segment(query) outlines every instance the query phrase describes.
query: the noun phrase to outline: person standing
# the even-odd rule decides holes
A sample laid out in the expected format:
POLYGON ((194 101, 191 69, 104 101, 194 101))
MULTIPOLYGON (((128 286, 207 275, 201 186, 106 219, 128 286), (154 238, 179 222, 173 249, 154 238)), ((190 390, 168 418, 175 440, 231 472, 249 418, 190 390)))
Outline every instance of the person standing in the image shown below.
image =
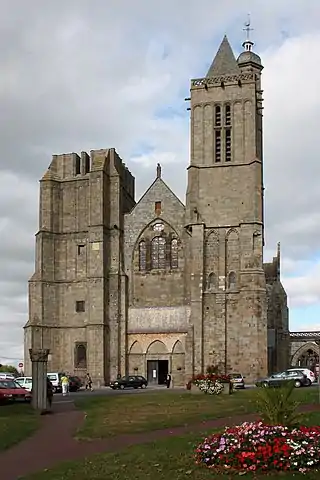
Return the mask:
POLYGON ((68 377, 64 374, 63 375, 61 378, 62 392, 63 396, 66 396, 68 393, 69 381, 68 377))
POLYGON ((166 380, 167 389, 168 388, 170 388, 171 383, 171 379, 172 379, 171 375, 168 373, 166 380))
POLYGON ((52 408, 53 392, 53 387, 51 382, 47 376, 47 399, 49 406, 50 410, 52 408))
POLYGON ((86 390, 89 389, 92 393, 93 389, 92 384, 92 380, 90 375, 88 372, 86 375, 86 384, 85 386, 86 390))

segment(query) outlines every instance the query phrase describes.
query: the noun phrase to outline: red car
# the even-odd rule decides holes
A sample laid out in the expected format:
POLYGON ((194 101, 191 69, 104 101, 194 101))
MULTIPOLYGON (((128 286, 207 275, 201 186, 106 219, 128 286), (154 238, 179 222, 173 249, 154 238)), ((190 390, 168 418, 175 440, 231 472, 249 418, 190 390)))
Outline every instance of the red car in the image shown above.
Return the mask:
POLYGON ((21 401, 30 402, 32 398, 31 393, 21 387, 18 383, 13 380, 9 380, 0 379, 0 401, 3 402, 21 401))

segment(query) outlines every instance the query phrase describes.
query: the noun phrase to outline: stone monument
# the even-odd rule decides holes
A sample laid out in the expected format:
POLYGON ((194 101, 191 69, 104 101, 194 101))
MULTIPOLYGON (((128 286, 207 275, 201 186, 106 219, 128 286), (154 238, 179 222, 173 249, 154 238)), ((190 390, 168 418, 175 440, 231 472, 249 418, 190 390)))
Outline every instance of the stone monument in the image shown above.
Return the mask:
POLYGON ((35 410, 39 410, 42 414, 48 412, 47 395, 47 365, 49 352, 49 349, 37 348, 29 349, 30 358, 32 363, 32 405, 35 410))

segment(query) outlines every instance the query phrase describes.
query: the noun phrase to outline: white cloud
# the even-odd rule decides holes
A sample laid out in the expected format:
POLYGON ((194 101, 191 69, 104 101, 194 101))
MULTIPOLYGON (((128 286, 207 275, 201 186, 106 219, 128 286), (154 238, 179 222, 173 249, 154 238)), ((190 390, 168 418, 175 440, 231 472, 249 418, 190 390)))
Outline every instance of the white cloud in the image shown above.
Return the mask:
POLYGON ((320 262, 318 261, 313 264, 312 266, 305 270, 303 274, 293 277, 284 277, 284 285, 287 291, 290 301, 290 307, 296 307, 307 306, 315 304, 320 304, 320 262))
POLYGON ((189 145, 189 127, 184 98, 189 96, 190 78, 200 77, 206 72, 223 34, 227 32, 238 53, 243 37, 242 26, 247 11, 251 11, 257 48, 264 62, 263 83, 265 102, 265 164, 267 239, 267 249, 275 255, 277 241, 281 241, 284 274, 291 305, 312 304, 320 302, 316 275, 309 268, 310 259, 317 253, 320 228, 318 208, 320 197, 318 182, 320 163, 317 157, 317 128, 320 99, 320 68, 317 61, 320 44, 320 35, 317 30, 320 8, 319 0, 285 0, 278 2, 227 0, 221 4, 207 0, 197 3, 164 0, 158 5, 145 0, 108 2, 97 0, 89 3, 83 0, 58 1, 45 4, 39 0, 28 2, 17 0, 11 5, 1 0, 0 33, 1 48, 0 55, 0 139, 2 150, 0 161, 0 225, 1 243, 0 282, 0 346, 3 355, 20 357, 21 328, 27 317, 26 302, 27 280, 33 268, 34 236, 37 226, 38 180, 49 164, 51 154, 114 146, 137 178, 137 189, 140 194, 155 177, 155 164, 159 161, 164 164, 163 175, 180 197, 184 197, 189 145), (152 154, 137 153, 140 145, 146 145, 152 154), (174 116, 164 115, 170 109, 174 116), (163 115, 159 118, 155 115, 160 111, 163 115))

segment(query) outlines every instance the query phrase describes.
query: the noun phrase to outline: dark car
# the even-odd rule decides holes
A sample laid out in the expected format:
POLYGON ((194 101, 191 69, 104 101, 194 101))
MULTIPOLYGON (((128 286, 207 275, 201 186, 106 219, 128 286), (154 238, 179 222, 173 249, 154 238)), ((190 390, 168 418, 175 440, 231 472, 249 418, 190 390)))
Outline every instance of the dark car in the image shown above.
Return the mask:
POLYGON ((296 388, 304 386, 309 386, 309 382, 307 376, 300 371, 290 370, 275 374, 260 380, 256 383, 257 386, 268 387, 277 387, 283 385, 284 382, 289 381, 293 381, 296 388))
POLYGON ((82 386, 82 382, 80 378, 76 376, 70 376, 69 379, 69 391, 72 392, 77 392, 82 386))
POLYGON ((245 383, 243 375, 239 373, 233 373, 231 374, 230 375, 231 381, 233 385, 233 388, 237 389, 235 388, 244 389, 245 387, 245 383))
POLYGON ((126 377, 121 377, 121 378, 114 381, 110 382, 110 387, 115 390, 116 389, 135 388, 133 389, 141 388, 143 389, 147 387, 148 383, 146 379, 142 376, 130 376, 126 377))

